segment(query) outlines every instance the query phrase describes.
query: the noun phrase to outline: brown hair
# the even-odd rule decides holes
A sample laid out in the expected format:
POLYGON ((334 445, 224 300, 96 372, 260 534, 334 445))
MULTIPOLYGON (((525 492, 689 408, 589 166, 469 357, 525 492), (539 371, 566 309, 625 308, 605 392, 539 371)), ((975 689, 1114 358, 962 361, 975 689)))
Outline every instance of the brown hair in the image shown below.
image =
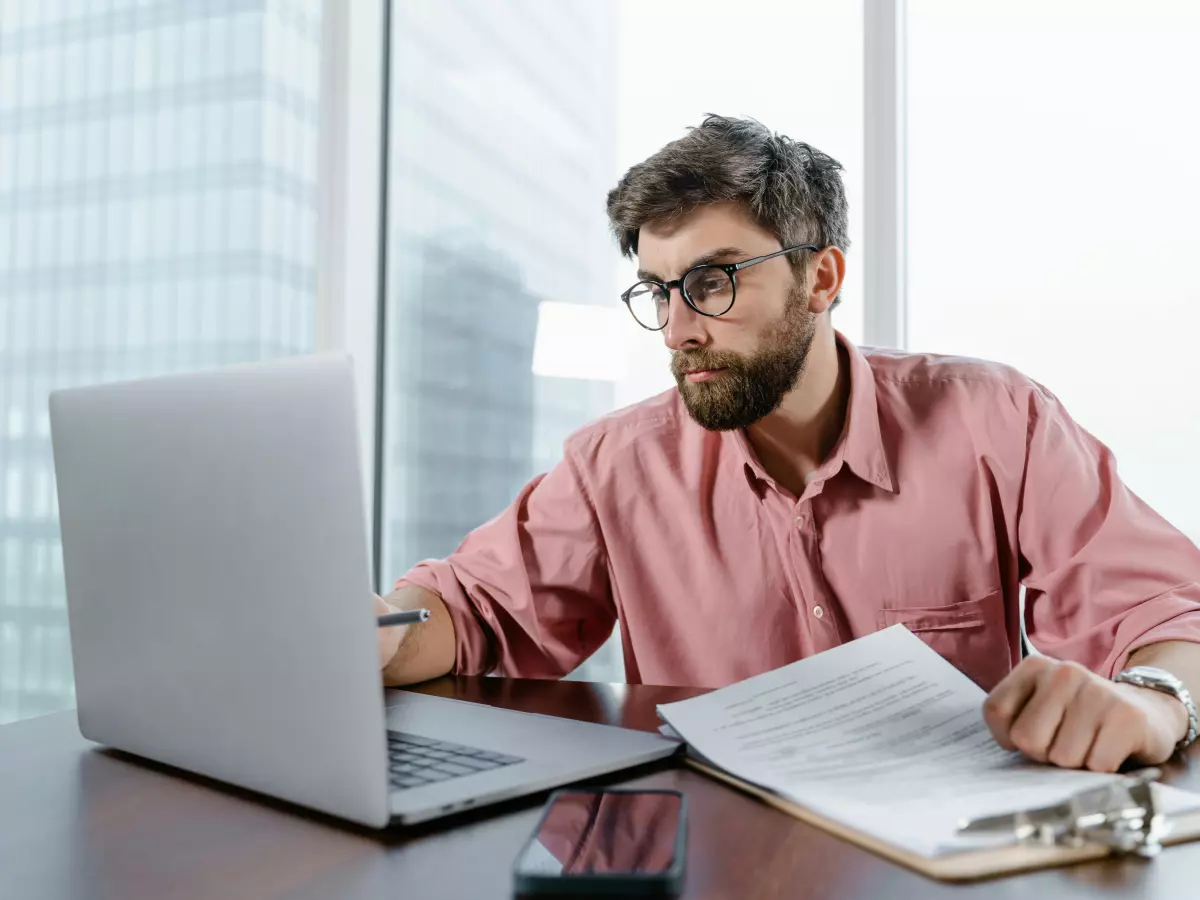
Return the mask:
MULTIPOLYGON (((639 229, 644 225, 682 215, 701 205, 731 200, 742 202, 760 225, 773 233, 784 247, 807 243, 848 251, 847 220, 848 210, 840 163, 807 144, 772 132, 756 120, 708 115, 701 124, 629 170, 607 196, 607 210, 612 230, 624 256, 631 258, 637 253, 639 229)), ((790 259, 796 272, 802 272, 808 253, 800 253, 790 259)))

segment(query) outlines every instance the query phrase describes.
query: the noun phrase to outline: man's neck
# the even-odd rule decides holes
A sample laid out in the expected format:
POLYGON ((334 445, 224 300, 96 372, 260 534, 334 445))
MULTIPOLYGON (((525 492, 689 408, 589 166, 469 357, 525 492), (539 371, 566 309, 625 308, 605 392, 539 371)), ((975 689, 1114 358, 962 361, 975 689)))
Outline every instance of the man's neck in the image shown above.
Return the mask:
POLYGON ((842 432, 848 407, 850 388, 849 362, 836 342, 832 328, 827 319, 818 326, 800 379, 777 410, 747 429, 747 436, 763 468, 777 482, 799 497, 812 474, 817 470, 835 446, 842 432))

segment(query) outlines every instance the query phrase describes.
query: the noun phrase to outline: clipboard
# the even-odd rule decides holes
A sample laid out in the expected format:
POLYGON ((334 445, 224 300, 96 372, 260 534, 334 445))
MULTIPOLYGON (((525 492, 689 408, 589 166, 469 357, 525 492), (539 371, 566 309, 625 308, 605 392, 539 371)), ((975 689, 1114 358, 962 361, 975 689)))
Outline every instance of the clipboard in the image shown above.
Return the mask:
MULTIPOLYGON (((888 843, 819 814, 770 791, 745 781, 688 753, 684 761, 691 768, 751 795, 787 814, 893 862, 936 880, 951 882, 977 881, 1022 872, 1063 866, 1106 858, 1114 853, 1111 847, 1098 844, 1087 844, 1076 847, 1015 843, 987 849, 970 850, 933 857, 926 857, 888 843)), ((1169 818, 1170 830, 1159 839, 1163 847, 1200 839, 1200 810, 1169 818)))

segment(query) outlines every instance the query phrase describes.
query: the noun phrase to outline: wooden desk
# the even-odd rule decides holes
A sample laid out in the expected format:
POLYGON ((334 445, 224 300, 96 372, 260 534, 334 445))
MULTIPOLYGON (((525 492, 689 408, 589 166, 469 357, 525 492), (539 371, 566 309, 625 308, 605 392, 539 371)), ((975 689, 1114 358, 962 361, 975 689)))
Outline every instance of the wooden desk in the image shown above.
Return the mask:
MULTIPOLYGON (((441 898, 510 898, 510 865, 536 820, 542 797, 519 801, 411 832, 377 834, 97 747, 79 737, 73 713, 49 716, 0 728, 0 897, 6 900, 238 898, 437 900, 441 898)), ((1155 862, 1108 861, 964 886, 941 885, 910 873, 690 771, 662 764, 610 779, 616 785, 679 789, 689 796, 691 818, 686 897, 757 899, 789 897, 885 898, 1091 898, 1108 895, 1166 898, 1200 897, 1200 843, 1170 848, 1155 862)), ((656 728, 655 704, 695 695, 686 689, 474 678, 446 678, 423 688, 429 693, 510 708, 646 729, 656 728)), ((1168 781, 1200 791, 1200 754, 1169 768, 1168 781)))

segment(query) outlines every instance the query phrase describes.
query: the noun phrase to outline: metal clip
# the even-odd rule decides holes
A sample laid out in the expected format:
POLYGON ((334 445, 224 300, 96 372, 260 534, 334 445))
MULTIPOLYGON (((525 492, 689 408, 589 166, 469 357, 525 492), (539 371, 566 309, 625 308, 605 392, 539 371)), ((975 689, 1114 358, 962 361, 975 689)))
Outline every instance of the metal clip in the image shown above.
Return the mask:
POLYGON ((1025 844, 1076 847, 1092 844, 1106 846, 1116 853, 1152 858, 1162 850, 1161 839, 1168 829, 1164 817, 1155 809, 1151 786, 1161 773, 1159 769, 1149 767, 1100 787, 1081 792, 1056 805, 960 821, 958 832, 964 835, 990 833, 1011 833, 1017 842, 1025 844))

